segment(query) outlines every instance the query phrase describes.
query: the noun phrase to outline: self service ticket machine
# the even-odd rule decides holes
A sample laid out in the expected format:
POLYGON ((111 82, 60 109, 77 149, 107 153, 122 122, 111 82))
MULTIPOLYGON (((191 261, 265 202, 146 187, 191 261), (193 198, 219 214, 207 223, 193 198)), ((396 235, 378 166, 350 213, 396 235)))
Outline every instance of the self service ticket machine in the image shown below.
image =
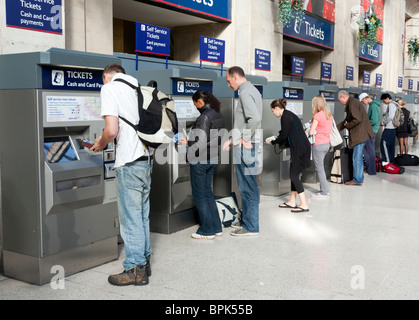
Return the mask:
MULTIPOLYGON (((241 196, 238 187, 237 178, 233 162, 233 152, 231 148, 229 156, 222 153, 222 159, 229 159, 228 163, 220 163, 215 170, 213 182, 214 190, 214 195, 217 197, 225 197, 230 196, 233 191, 236 195, 240 209, 241 207, 241 196)), ((214 94, 221 103, 221 112, 223 115, 227 131, 230 132, 233 128, 234 124, 235 110, 239 99, 238 92, 235 92, 229 87, 225 76, 223 77, 218 77, 214 84, 214 94)), ((264 88, 267 83, 267 78, 260 76, 246 75, 246 79, 256 87, 263 97, 264 88)), ((264 161, 263 156, 262 142, 258 151, 259 168, 258 171, 258 183, 260 183, 260 174, 263 170, 263 165, 264 161)))
MULTIPOLYGON (((166 234, 170 234, 197 224, 197 212, 193 200, 190 179, 190 166, 186 158, 187 148, 173 143, 169 145, 163 145, 155 151, 150 198, 150 225, 151 231, 166 234)), ((137 77, 141 85, 146 85, 152 80, 156 81, 158 89, 167 94, 174 101, 179 124, 179 135, 188 137, 196 118, 200 115, 193 103, 192 96, 196 91, 201 90, 213 91, 213 82, 217 77, 216 72, 192 69, 167 69, 169 70, 139 71, 137 77)))
MULTIPOLYGON (((293 112, 303 121, 305 116, 304 109, 304 96, 307 89, 307 84, 287 81, 281 82, 268 82, 264 90, 264 100, 262 124, 265 139, 272 136, 277 136, 281 128, 281 121, 273 115, 270 106, 272 101, 278 99, 283 98, 287 99, 287 110, 293 112)), ((289 175, 291 158, 290 149, 284 149, 281 153, 278 147, 268 145, 264 143, 263 148, 264 161, 263 170, 261 176, 261 194, 276 196, 286 194, 290 192, 290 179, 289 175)))
POLYGON ((0 140, 3 226, 3 244, 4 272, 6 276, 38 285, 49 283, 58 270, 63 277, 119 258, 117 240, 118 228, 115 179, 112 170, 114 159, 113 145, 109 145, 105 153, 94 154, 82 145, 82 139, 93 141, 102 133, 105 124, 100 115, 100 102, 101 72, 106 65, 119 62, 113 57, 78 53, 61 50, 52 50, 47 52, 0 56, 0 72, 8 75, 0 80, 0 140))

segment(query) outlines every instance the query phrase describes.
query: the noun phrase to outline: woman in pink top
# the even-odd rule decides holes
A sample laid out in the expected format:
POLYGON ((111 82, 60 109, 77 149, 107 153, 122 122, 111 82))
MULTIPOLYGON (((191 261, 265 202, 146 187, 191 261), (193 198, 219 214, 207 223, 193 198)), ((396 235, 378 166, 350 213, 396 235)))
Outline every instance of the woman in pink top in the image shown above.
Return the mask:
POLYGON ((328 183, 324 167, 324 159, 330 148, 330 136, 332 125, 332 120, 333 116, 328 108, 327 103, 324 97, 320 95, 317 96, 312 99, 313 116, 312 123, 309 133, 311 137, 313 134, 315 138, 315 142, 312 148, 312 152, 313 158, 320 183, 320 192, 312 195, 313 198, 328 198, 330 194, 328 183))

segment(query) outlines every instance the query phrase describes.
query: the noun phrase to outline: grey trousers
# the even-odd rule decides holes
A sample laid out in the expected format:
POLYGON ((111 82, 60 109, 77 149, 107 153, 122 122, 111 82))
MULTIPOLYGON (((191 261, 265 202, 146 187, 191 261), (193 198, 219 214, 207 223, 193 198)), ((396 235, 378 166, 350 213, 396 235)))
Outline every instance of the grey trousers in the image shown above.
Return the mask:
POLYGON ((312 153, 316 171, 318 175, 320 183, 320 193, 325 195, 330 193, 327 179, 324 167, 324 159, 330 148, 330 144, 328 142, 327 144, 315 145, 312 146, 312 153))

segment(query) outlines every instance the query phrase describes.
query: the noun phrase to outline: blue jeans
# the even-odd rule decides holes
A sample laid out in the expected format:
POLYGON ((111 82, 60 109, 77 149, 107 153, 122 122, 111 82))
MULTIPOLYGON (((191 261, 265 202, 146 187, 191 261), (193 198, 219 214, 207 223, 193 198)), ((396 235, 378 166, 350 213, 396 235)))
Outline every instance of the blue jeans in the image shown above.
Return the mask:
POLYGON ((150 244, 150 232, 149 213, 150 209, 149 200, 149 196, 151 185, 152 162, 144 161, 136 161, 115 169, 117 182, 118 207, 121 237, 124 241, 125 247, 126 258, 123 264, 125 270, 129 270, 138 265, 146 265, 146 259, 152 252, 150 244))
POLYGON ((363 152, 366 142, 365 142, 358 144, 353 147, 353 180, 355 183, 362 184, 364 180, 364 169, 363 152))
POLYGON ((206 164, 201 162, 199 163, 190 165, 190 175, 192 190, 192 194, 195 205, 198 210, 200 225, 197 234, 209 236, 222 232, 222 226, 217 207, 211 186, 213 174, 217 164, 206 164))
POLYGON ((259 145, 257 144, 252 144, 253 148, 250 150, 243 147, 234 147, 233 152, 233 157, 237 178, 239 191, 242 199, 242 207, 241 226, 250 232, 259 232, 259 191, 257 181, 258 159, 257 160, 259 145))

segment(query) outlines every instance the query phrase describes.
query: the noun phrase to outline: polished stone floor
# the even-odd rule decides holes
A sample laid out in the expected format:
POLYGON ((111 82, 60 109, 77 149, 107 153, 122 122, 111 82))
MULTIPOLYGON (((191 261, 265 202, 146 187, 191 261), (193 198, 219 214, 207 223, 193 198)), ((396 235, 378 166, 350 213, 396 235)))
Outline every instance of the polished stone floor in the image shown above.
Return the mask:
MULTIPOLYGON (((108 274, 121 272, 121 264, 124 258, 124 246, 120 246, 120 259, 65 278, 65 290, 55 290, 49 284, 41 287, 26 284, 0 275, 0 299, 71 299, 202 300, 255 300, 300 299, 419 299, 419 167, 407 167, 404 175, 392 175, 381 173, 376 176, 367 176, 363 186, 359 187, 331 184, 331 198, 310 200, 310 213, 296 214, 287 209, 279 209, 277 205, 287 200, 287 196, 281 197, 262 196, 260 207, 260 233, 258 237, 238 238, 229 235, 230 229, 225 229, 223 236, 212 241, 193 240, 190 236, 196 230, 196 226, 172 235, 151 234, 153 252, 152 261, 153 274, 147 287, 114 287, 107 283, 108 274)), ((305 184, 306 191, 309 196, 318 191, 315 184, 305 184)))

